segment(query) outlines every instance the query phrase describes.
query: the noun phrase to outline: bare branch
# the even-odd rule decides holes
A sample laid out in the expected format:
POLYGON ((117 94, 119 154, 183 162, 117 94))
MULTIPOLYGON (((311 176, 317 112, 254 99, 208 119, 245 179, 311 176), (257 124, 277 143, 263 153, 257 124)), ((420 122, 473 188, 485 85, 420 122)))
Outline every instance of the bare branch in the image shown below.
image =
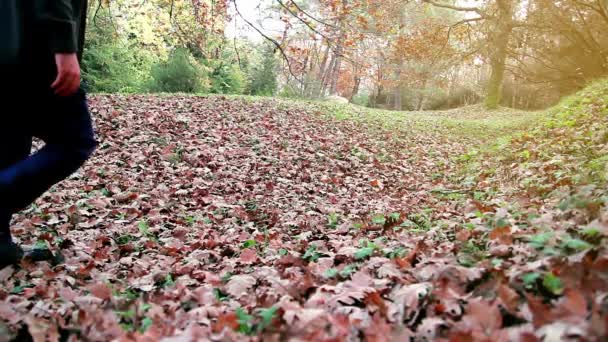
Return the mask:
POLYGON ((305 20, 303 19, 295 13, 287 6, 280 0, 276 0, 281 6, 289 12, 292 16, 296 18, 307 26, 310 30, 328 40, 330 39, 322 33, 317 30, 309 23, 305 20))
POLYGON ((251 27, 263 37, 270 42, 280 51, 282 56, 286 62, 290 73, 300 84, 305 83, 297 77, 293 71, 289 58, 282 47, 280 43, 279 43, 274 39, 265 34, 242 15, 238 8, 236 0, 231 0, 239 17, 247 23, 251 27))
POLYGON ((334 28, 335 29, 339 29, 336 26, 321 20, 309 14, 300 7, 294 0, 289 1, 301 12, 311 19, 321 24, 334 28))
POLYGON ((451 9, 456 11, 469 12, 474 12, 481 16, 481 17, 485 18, 489 17, 485 11, 481 10, 481 8, 477 7, 465 7, 439 3, 433 0, 423 0, 423 2, 430 4, 437 7, 451 9))

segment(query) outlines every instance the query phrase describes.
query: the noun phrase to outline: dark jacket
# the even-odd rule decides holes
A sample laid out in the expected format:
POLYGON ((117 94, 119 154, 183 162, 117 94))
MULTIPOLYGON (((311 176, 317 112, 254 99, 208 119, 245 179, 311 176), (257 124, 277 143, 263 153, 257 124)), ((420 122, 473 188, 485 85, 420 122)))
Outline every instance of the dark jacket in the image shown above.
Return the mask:
POLYGON ((87 0, 0 0, 0 63, 6 63, 14 55, 18 56, 18 64, 49 63, 49 59, 56 53, 78 53, 80 60, 82 56, 86 18, 87 0))

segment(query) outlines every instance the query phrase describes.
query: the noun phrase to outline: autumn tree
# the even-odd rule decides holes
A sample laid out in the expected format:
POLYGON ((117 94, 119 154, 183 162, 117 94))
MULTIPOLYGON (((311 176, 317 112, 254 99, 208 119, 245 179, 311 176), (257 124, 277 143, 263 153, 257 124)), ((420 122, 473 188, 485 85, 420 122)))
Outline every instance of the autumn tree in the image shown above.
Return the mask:
MULTIPOLYGON (((491 67, 491 75, 488 83, 485 103, 487 108, 492 109, 496 108, 500 102, 501 90, 505 74, 508 45, 511 39, 513 28, 518 24, 514 18, 516 10, 519 4, 519 0, 491 0, 483 1, 481 5, 468 7, 466 6, 458 6, 448 2, 441 2, 433 0, 422 0, 426 3, 439 7, 465 13, 467 17, 460 21, 456 22, 453 26, 454 27, 475 22, 482 22, 483 37, 482 44, 487 46, 485 53, 491 67)), ((476 46, 475 50, 484 50, 476 46)))

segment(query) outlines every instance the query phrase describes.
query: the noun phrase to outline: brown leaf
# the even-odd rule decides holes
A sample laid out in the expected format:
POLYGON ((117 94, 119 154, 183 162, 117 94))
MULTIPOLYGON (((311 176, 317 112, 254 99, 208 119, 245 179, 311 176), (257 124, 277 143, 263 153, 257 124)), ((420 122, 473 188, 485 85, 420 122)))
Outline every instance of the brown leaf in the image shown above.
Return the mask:
POLYGON ((462 229, 456 233, 456 239, 459 241, 464 242, 469 240, 472 234, 472 232, 468 229, 462 229))
POLYGON ((89 292, 94 296, 100 299, 105 300, 109 300, 112 296, 111 290, 110 289, 106 284, 102 283, 98 283, 92 285, 88 287, 89 292))
POLYGON ((223 314, 219 316, 216 322, 213 326, 213 330, 216 334, 220 332, 226 328, 233 330, 237 330, 239 328, 239 324, 237 315, 233 312, 229 313, 223 314))
POLYGON ((501 301, 508 311, 512 312, 516 312, 519 304, 519 297, 518 293, 507 285, 503 283, 499 286, 498 291, 498 295, 501 301))
POLYGON ((379 310, 379 311, 382 316, 382 317, 386 317, 387 312, 387 308, 383 298, 380 295, 377 291, 369 293, 368 293, 364 299, 364 303, 368 306, 376 306, 379 310))
POLYGON ((236 275, 231 277, 229 281, 226 285, 227 292, 234 297, 238 298, 244 294, 246 294, 248 290, 256 284, 256 279, 249 275, 236 275))
POLYGON ((496 228, 491 231, 488 237, 492 240, 498 240, 500 243, 508 245, 512 244, 513 240, 511 233, 511 227, 507 226, 506 227, 502 227, 496 228))
POLYGON ((256 262, 258 258, 256 250, 251 248, 249 248, 242 251, 239 258, 240 262, 244 264, 251 264, 256 262))
POLYGON ((485 332, 489 332, 497 330, 502 327, 502 316, 498 307, 497 303, 492 303, 479 298, 470 302, 467 308, 467 313, 463 318, 463 320, 468 326, 480 329, 485 332))
POLYGON ((577 316, 582 318, 586 318, 588 313, 588 305, 587 301, 584 296, 579 290, 573 289, 567 289, 564 293, 564 297, 562 302, 559 308, 566 314, 577 316))

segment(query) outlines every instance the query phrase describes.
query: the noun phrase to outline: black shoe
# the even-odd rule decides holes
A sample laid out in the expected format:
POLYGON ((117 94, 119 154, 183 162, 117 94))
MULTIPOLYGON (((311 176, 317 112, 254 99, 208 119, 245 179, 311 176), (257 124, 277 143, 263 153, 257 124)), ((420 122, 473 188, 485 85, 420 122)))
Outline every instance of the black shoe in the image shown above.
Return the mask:
POLYGON ((15 265, 19 264, 23 257, 24 253, 20 246, 12 242, 7 242, 3 243, 0 243, 0 269, 4 269, 6 267, 11 265, 15 265))
POLYGON ((61 264, 64 260, 64 256, 60 253, 53 253, 50 249, 44 248, 34 248, 34 249, 26 251, 22 259, 32 262, 36 262, 47 261, 54 265, 61 264))

